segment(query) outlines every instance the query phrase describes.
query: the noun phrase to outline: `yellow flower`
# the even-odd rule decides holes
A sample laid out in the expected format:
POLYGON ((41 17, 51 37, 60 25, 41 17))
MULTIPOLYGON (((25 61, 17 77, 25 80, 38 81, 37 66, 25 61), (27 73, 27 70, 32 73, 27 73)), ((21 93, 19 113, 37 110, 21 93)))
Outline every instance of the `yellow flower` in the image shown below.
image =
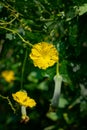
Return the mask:
POLYGON ((24 91, 19 91, 14 94, 12 94, 14 100, 20 104, 21 105, 27 107, 31 107, 31 108, 35 106, 36 106, 36 104, 35 100, 30 98, 31 97, 28 97, 26 92, 24 91))
POLYGON ((47 69, 47 68, 52 66, 59 60, 58 53, 56 49, 53 45, 54 44, 50 44, 46 42, 41 42, 39 43, 34 45, 31 51, 30 56, 30 57, 33 61, 35 66, 36 66, 42 69, 47 69))
POLYGON ((6 70, 2 72, 1 75, 6 81, 10 83, 11 82, 14 80, 15 80, 14 73, 12 70, 6 70))

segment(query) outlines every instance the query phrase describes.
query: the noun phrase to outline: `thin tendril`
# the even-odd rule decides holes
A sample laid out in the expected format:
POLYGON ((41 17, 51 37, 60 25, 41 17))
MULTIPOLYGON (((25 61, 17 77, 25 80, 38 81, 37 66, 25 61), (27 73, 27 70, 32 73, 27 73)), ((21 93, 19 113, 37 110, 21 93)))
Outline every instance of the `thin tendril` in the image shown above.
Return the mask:
POLYGON ((4 27, 0 26, 0 28, 7 30, 13 33, 13 34, 17 34, 23 42, 30 46, 33 46, 30 42, 25 40, 16 30, 14 30, 4 27))
POLYGON ((11 108, 14 112, 15 114, 16 111, 14 107, 13 106, 13 105, 10 100, 9 97, 6 97, 0 94, 0 97, 3 99, 7 100, 9 105, 10 105, 11 108))

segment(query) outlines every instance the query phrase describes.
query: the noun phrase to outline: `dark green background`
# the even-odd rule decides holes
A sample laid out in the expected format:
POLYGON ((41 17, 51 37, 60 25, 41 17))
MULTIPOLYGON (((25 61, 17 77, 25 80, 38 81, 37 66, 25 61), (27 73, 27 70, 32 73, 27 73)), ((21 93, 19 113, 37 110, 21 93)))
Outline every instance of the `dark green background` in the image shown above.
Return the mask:
POLYGON ((9 31, 0 28, 0 73, 5 70, 13 70, 15 74, 16 79, 15 79, 14 83, 10 84, 5 81, 1 76, 0 79, 0 94, 5 96, 9 96, 13 104, 16 109, 16 114, 14 114, 7 101, 1 98, 0 99, 0 130, 15 130, 17 129, 22 130, 26 129, 33 130, 37 129, 38 130, 86 130, 87 128, 86 124, 87 112, 87 1, 85 0, 31 0, 33 1, 27 0, 0 0, 0 26, 6 27, 10 29, 17 30, 25 40, 29 40, 33 44, 43 41, 53 43, 56 47, 59 52, 60 72, 63 78, 62 88, 61 91, 60 102, 58 107, 55 112, 54 110, 49 111, 50 101, 53 95, 54 87, 54 83, 53 78, 56 73, 56 65, 53 66, 44 71, 36 67, 34 67, 33 63, 29 57, 29 55, 31 48, 27 45, 25 45, 21 39, 15 34, 9 31), (21 114, 19 106, 13 100, 11 94, 16 92, 16 91, 20 90, 20 84, 21 80, 22 68, 25 57, 26 50, 27 51, 27 55, 23 78, 23 88, 27 91, 29 96, 35 99, 37 106, 32 109, 27 109, 27 112, 31 120, 26 124, 20 123, 21 114), (18 12, 19 14, 16 19, 13 23, 5 25, 1 25, 2 21, 11 21, 15 17, 18 12), (32 31, 29 30, 30 27, 32 31))

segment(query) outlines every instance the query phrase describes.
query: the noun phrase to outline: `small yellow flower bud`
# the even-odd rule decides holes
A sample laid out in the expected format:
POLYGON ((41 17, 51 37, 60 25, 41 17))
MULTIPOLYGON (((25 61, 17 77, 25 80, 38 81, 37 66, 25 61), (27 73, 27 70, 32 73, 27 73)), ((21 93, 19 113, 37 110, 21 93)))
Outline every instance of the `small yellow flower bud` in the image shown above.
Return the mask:
POLYGON ((10 83, 15 80, 14 73, 12 70, 6 70, 2 72, 1 75, 8 83, 10 83))

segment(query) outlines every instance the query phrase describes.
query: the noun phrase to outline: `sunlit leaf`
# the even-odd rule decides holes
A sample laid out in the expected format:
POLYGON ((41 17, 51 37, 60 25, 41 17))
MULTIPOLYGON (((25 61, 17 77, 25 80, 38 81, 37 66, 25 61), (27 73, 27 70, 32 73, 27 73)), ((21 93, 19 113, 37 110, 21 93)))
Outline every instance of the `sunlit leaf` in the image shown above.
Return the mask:
POLYGON ((60 96, 59 103, 59 107, 62 108, 64 108, 67 104, 68 106, 68 102, 67 99, 66 99, 62 96, 60 96))
POLYGON ((79 15, 82 15, 87 12, 87 3, 86 3, 81 6, 79 6, 79 15))
POLYGON ((47 117, 54 121, 56 121, 58 118, 57 114, 54 112, 48 112, 46 115, 47 117))

